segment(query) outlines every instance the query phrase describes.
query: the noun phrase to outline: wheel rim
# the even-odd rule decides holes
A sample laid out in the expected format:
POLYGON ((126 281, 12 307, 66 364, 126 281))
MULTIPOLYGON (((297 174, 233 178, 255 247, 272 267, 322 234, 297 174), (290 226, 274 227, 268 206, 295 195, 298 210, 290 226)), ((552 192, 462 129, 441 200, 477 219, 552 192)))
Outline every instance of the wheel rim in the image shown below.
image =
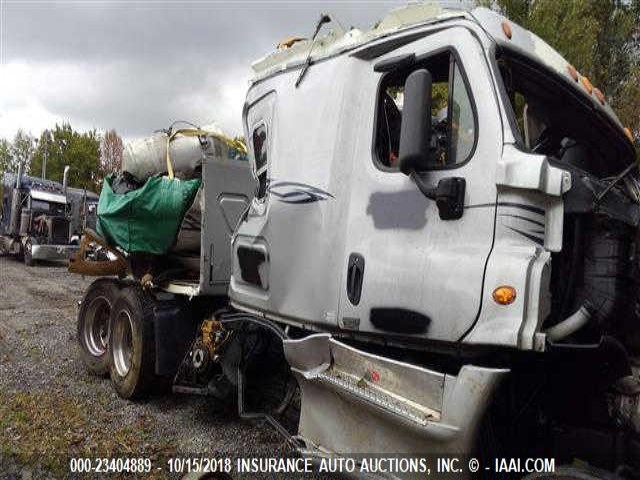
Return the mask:
POLYGON ((116 317, 113 327, 112 339, 113 353, 113 364, 119 376, 125 377, 131 369, 133 353, 133 323, 130 314, 125 310, 121 310, 116 317))
POLYGON ((83 327, 83 333, 84 343, 89 353, 96 357, 100 357, 106 352, 108 345, 110 331, 109 330, 109 317, 111 309, 111 305, 109 301, 106 297, 103 296, 93 299, 86 311, 85 320, 83 327))

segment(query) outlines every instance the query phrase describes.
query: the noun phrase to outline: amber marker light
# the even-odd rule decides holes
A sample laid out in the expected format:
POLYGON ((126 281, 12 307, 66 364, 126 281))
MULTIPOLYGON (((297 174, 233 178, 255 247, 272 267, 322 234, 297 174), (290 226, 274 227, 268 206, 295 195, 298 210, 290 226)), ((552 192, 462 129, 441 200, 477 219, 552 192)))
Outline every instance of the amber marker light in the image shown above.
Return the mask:
POLYGON ((590 95, 592 93, 593 89, 593 87, 591 83, 587 77, 582 77, 581 80, 584 87, 590 95))
POLYGON ((593 93, 598 100, 602 105, 604 105, 606 101, 603 92, 597 88, 593 88, 593 93))
POLYGON ((633 136, 630 129, 627 127, 626 126, 623 130, 625 134, 631 143, 633 143, 633 136))
POLYGON ((508 22, 504 21, 503 21, 501 25, 504 33, 507 38, 510 39, 512 38, 512 31, 510 26, 508 22))
POLYGON ((572 79, 577 82, 579 78, 578 72, 577 72, 576 68, 572 65, 567 65, 567 70, 572 79))
POLYGON ((514 287, 502 285, 494 289, 493 294, 493 298, 495 302, 501 305, 508 305, 513 303, 516 297, 516 291, 514 287))

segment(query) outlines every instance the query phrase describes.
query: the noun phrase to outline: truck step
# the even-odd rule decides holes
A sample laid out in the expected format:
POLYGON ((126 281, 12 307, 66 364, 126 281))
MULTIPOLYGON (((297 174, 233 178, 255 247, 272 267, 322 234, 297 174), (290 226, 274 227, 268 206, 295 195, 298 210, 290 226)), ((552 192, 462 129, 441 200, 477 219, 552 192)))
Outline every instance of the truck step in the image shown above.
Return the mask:
POLYGON ((332 387, 337 391, 343 390, 357 398, 379 408, 422 426, 426 425, 428 421, 440 421, 440 412, 421 404, 414 402, 383 388, 376 386, 372 381, 361 378, 359 379, 355 376, 335 369, 331 369, 326 372, 319 373, 317 379, 321 382, 332 387))

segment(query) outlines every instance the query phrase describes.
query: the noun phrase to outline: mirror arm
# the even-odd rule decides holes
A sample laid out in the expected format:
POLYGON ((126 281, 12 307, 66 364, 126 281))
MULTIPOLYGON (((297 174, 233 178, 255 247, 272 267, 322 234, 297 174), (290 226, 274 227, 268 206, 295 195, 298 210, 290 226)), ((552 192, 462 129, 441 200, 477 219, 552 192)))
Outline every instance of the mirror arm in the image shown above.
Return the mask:
POLYGON ((414 171, 412 171, 410 176, 416 184, 423 195, 428 198, 432 200, 436 200, 437 191, 437 187, 429 187, 419 175, 414 171))

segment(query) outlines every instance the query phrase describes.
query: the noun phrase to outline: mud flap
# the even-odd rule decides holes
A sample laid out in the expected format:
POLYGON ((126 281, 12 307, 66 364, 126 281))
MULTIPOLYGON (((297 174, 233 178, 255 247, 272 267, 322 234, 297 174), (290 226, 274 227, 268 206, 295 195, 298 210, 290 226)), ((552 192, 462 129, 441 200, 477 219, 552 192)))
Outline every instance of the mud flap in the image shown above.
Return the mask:
POLYGON ((344 454, 369 453, 417 454, 422 453, 471 453, 479 423, 500 381, 508 374, 509 370, 483 368, 469 365, 463 367, 456 376, 441 373, 358 350, 335 340, 328 334, 317 334, 301 339, 284 341, 285 355, 300 385, 302 398, 299 435, 309 448, 324 452, 344 454))

